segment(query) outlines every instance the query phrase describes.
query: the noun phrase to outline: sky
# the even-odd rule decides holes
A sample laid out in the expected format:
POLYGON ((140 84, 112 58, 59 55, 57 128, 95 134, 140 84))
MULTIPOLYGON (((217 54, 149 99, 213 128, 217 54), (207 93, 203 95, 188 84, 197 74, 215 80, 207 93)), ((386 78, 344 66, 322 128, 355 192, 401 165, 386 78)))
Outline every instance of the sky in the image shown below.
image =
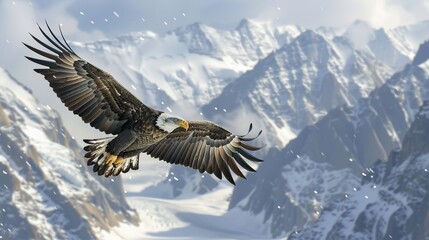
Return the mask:
MULTIPOLYGON (((41 86, 40 77, 31 70, 35 66, 22 57, 30 52, 23 46, 21 42, 32 42, 28 33, 38 33, 36 22, 42 24, 46 19, 53 27, 61 24, 67 39, 73 41, 92 41, 109 38, 135 31, 151 31, 162 33, 195 22, 200 22, 216 28, 229 29, 236 27, 241 19, 246 18, 261 21, 270 22, 276 25, 296 24, 308 28, 315 28, 321 26, 327 26, 337 28, 345 28, 358 19, 366 21, 372 26, 377 28, 382 27, 389 28, 401 25, 410 24, 428 19, 429 13, 429 0, 290 0, 159 0, 155 1, 143 0, 130 0, 126 1, 112 0, 90 0, 86 1, 72 0, 0 0, 0 67, 5 68, 13 76, 33 90, 34 95, 44 103, 49 103, 56 97, 46 84, 41 86)), ((58 102, 53 107, 65 115, 65 109, 58 102)), ((63 119, 72 116, 67 114, 63 119)))

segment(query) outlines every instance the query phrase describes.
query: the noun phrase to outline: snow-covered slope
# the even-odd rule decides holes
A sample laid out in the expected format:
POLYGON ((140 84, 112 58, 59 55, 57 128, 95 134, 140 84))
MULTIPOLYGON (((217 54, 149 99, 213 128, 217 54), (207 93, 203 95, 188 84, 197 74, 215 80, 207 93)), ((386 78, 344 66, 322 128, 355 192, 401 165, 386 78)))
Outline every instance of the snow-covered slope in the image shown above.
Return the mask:
POLYGON ((372 92, 368 98, 362 99, 352 107, 342 106, 332 110, 324 117, 315 124, 307 127, 278 154, 274 151, 265 157, 266 161, 260 165, 258 175, 249 175, 248 180, 254 184, 250 186, 243 181, 239 181, 232 195, 230 207, 252 212, 256 215, 265 215, 264 221, 272 224, 271 232, 274 237, 286 235, 295 229, 316 219, 313 215, 320 213, 320 209, 312 207, 309 203, 313 202, 312 198, 316 199, 316 205, 322 208, 333 199, 340 197, 358 187, 357 177, 368 174, 368 169, 379 159, 387 159, 388 155, 391 150, 401 146, 401 142, 419 107, 425 100, 429 99, 429 62, 418 65, 407 65, 403 71, 397 73, 384 84, 372 92), (296 171, 301 176, 305 176, 302 181, 296 181, 296 171), (329 176, 335 176, 329 183, 329 176), (295 199, 305 199, 301 203, 295 199), (281 190, 275 187, 282 186, 281 190))
POLYGON ((0 68, 0 209, 0 238, 5 239, 96 239, 101 232, 109 232, 110 228, 121 223, 130 224, 138 224, 138 215, 128 205, 125 199, 121 182, 119 178, 112 182, 94 176, 88 169, 82 157, 82 151, 78 145, 65 129, 57 113, 53 111, 47 106, 40 105, 27 89, 15 80, 4 70, 0 68))
POLYGON ((239 24, 235 30, 219 30, 200 23, 195 23, 161 35, 150 32, 141 32, 122 36, 112 40, 106 40, 89 43, 73 43, 75 50, 81 55, 112 73, 128 88, 132 90, 148 104, 165 109, 168 105, 171 109, 173 102, 185 102, 194 106, 200 106, 206 103, 219 94, 225 86, 245 71, 253 67, 256 62, 296 36, 302 31, 300 27, 292 26, 276 28, 264 23, 260 23, 244 19, 239 24))
POLYGON ((310 224, 303 229, 293 233, 288 239, 423 239, 429 238, 428 226, 429 220, 429 170, 429 102, 425 102, 406 135, 401 150, 392 152, 387 162, 378 161, 371 169, 367 176, 363 176, 362 185, 351 192, 346 192, 341 200, 332 202, 325 208, 320 217, 314 224, 310 224))

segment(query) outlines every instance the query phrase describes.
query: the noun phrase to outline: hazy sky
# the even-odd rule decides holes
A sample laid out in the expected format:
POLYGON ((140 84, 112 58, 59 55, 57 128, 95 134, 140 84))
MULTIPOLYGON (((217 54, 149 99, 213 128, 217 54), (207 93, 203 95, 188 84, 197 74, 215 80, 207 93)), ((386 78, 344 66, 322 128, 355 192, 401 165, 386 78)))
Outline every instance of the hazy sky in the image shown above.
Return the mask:
POLYGON ((0 67, 8 68, 16 77, 21 77, 21 71, 15 71, 16 64, 21 62, 24 49, 21 42, 30 40, 28 32, 37 32, 36 23, 42 23, 46 18, 53 27, 61 23, 68 39, 78 41, 88 41, 113 37, 133 31, 151 30, 157 32, 163 32, 198 21, 217 28, 230 29, 235 27, 242 18, 247 18, 272 22, 279 25, 296 24, 310 28, 318 27, 322 25, 343 28, 349 25, 357 19, 365 20, 375 27, 390 27, 422 21, 429 18, 429 0, 261 0, 159 0, 155 1, 143 0, 89 0, 85 1, 75 0, 0 0, 0 61, 0 67))
POLYGON ((177 0, 159 0, 155 1, 133 0, 122 1, 116 0, 101 0, 75 1, 67 0, 63 1, 45 0, 32 1, 26 0, 0 0, 0 18, 3 25, 1 31, 1 37, 13 36, 18 34, 9 32, 24 30, 23 26, 30 26, 45 19, 54 24, 62 23, 72 31, 86 32, 92 37, 101 35, 112 36, 140 30, 150 30, 160 32, 198 21, 213 26, 223 28, 233 28, 243 18, 259 19, 266 21, 272 21, 278 24, 297 24, 307 27, 316 27, 322 25, 337 27, 345 27, 357 19, 365 20, 375 27, 388 27, 420 21, 426 19, 429 13, 429 0, 423 0, 284 0, 177 0))
MULTIPOLYGON (((63 25, 63 29, 68 39, 78 41, 91 41, 103 38, 110 38, 133 31, 149 30, 161 33, 190 23, 199 22, 218 28, 231 29, 235 27, 241 19, 246 18, 263 21, 271 22, 278 25, 296 24, 309 28, 317 27, 322 25, 340 28, 345 28, 357 19, 363 20, 375 27, 392 27, 421 21, 429 18, 429 0, 259 0, 159 0, 155 1, 143 0, 61 0, 0 0, 0 67, 7 69, 12 75, 32 89, 37 98, 46 103, 56 97, 46 84, 42 86, 32 69, 34 65, 22 57, 30 52, 20 42, 32 42, 27 32, 39 34, 35 23, 43 23, 46 18, 52 26, 63 25)), ((54 108, 61 108, 60 113, 65 109, 59 104, 55 104, 54 108)))

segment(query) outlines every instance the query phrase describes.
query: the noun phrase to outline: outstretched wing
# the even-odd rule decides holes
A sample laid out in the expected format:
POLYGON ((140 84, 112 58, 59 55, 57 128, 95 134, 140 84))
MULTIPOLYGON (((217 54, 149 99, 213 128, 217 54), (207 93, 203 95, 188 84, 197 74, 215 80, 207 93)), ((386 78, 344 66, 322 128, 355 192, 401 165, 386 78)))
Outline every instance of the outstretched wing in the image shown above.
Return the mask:
POLYGON ((70 47, 67 43, 60 29, 61 35, 64 43, 59 40, 53 33, 48 24, 47 26, 52 37, 50 37, 38 26, 44 36, 52 45, 47 44, 30 34, 34 40, 49 51, 47 52, 35 48, 24 43, 24 45, 36 53, 51 60, 45 60, 29 57, 26 58, 38 64, 48 67, 41 69, 33 69, 37 72, 43 75, 58 96, 68 109, 82 118, 85 123, 90 123, 91 126, 106 133, 117 134, 122 131, 122 126, 129 120, 136 116, 135 112, 139 109, 146 112, 146 114, 158 114, 157 111, 146 106, 122 86, 109 74, 94 66, 78 56, 70 47))
MULTIPOLYGON (((214 173, 220 180, 223 174, 227 180, 233 184, 235 184, 230 171, 231 169, 238 177, 245 178, 236 163, 248 171, 256 172, 243 158, 256 162, 263 161, 248 153, 245 149, 252 151, 260 150, 260 148, 248 145, 245 141, 250 141, 259 136, 261 132, 254 138, 246 138, 243 136, 238 136, 213 123, 205 121, 191 121, 187 131, 182 128, 178 128, 160 141, 146 148, 144 152, 153 157, 163 160, 172 164, 179 164, 197 169, 202 173, 206 171, 211 174, 214 173)), ((252 125, 250 125, 249 132, 251 131, 252 125)))

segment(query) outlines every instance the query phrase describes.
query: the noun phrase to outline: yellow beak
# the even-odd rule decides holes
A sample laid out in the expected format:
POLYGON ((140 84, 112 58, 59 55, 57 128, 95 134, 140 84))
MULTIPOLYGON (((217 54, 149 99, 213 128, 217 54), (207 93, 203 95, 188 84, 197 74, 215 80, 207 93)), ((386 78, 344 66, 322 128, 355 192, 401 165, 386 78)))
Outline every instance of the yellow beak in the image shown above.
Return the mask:
POLYGON ((188 130, 189 126, 189 123, 188 122, 184 120, 180 120, 179 122, 180 123, 178 124, 186 130, 188 130))

